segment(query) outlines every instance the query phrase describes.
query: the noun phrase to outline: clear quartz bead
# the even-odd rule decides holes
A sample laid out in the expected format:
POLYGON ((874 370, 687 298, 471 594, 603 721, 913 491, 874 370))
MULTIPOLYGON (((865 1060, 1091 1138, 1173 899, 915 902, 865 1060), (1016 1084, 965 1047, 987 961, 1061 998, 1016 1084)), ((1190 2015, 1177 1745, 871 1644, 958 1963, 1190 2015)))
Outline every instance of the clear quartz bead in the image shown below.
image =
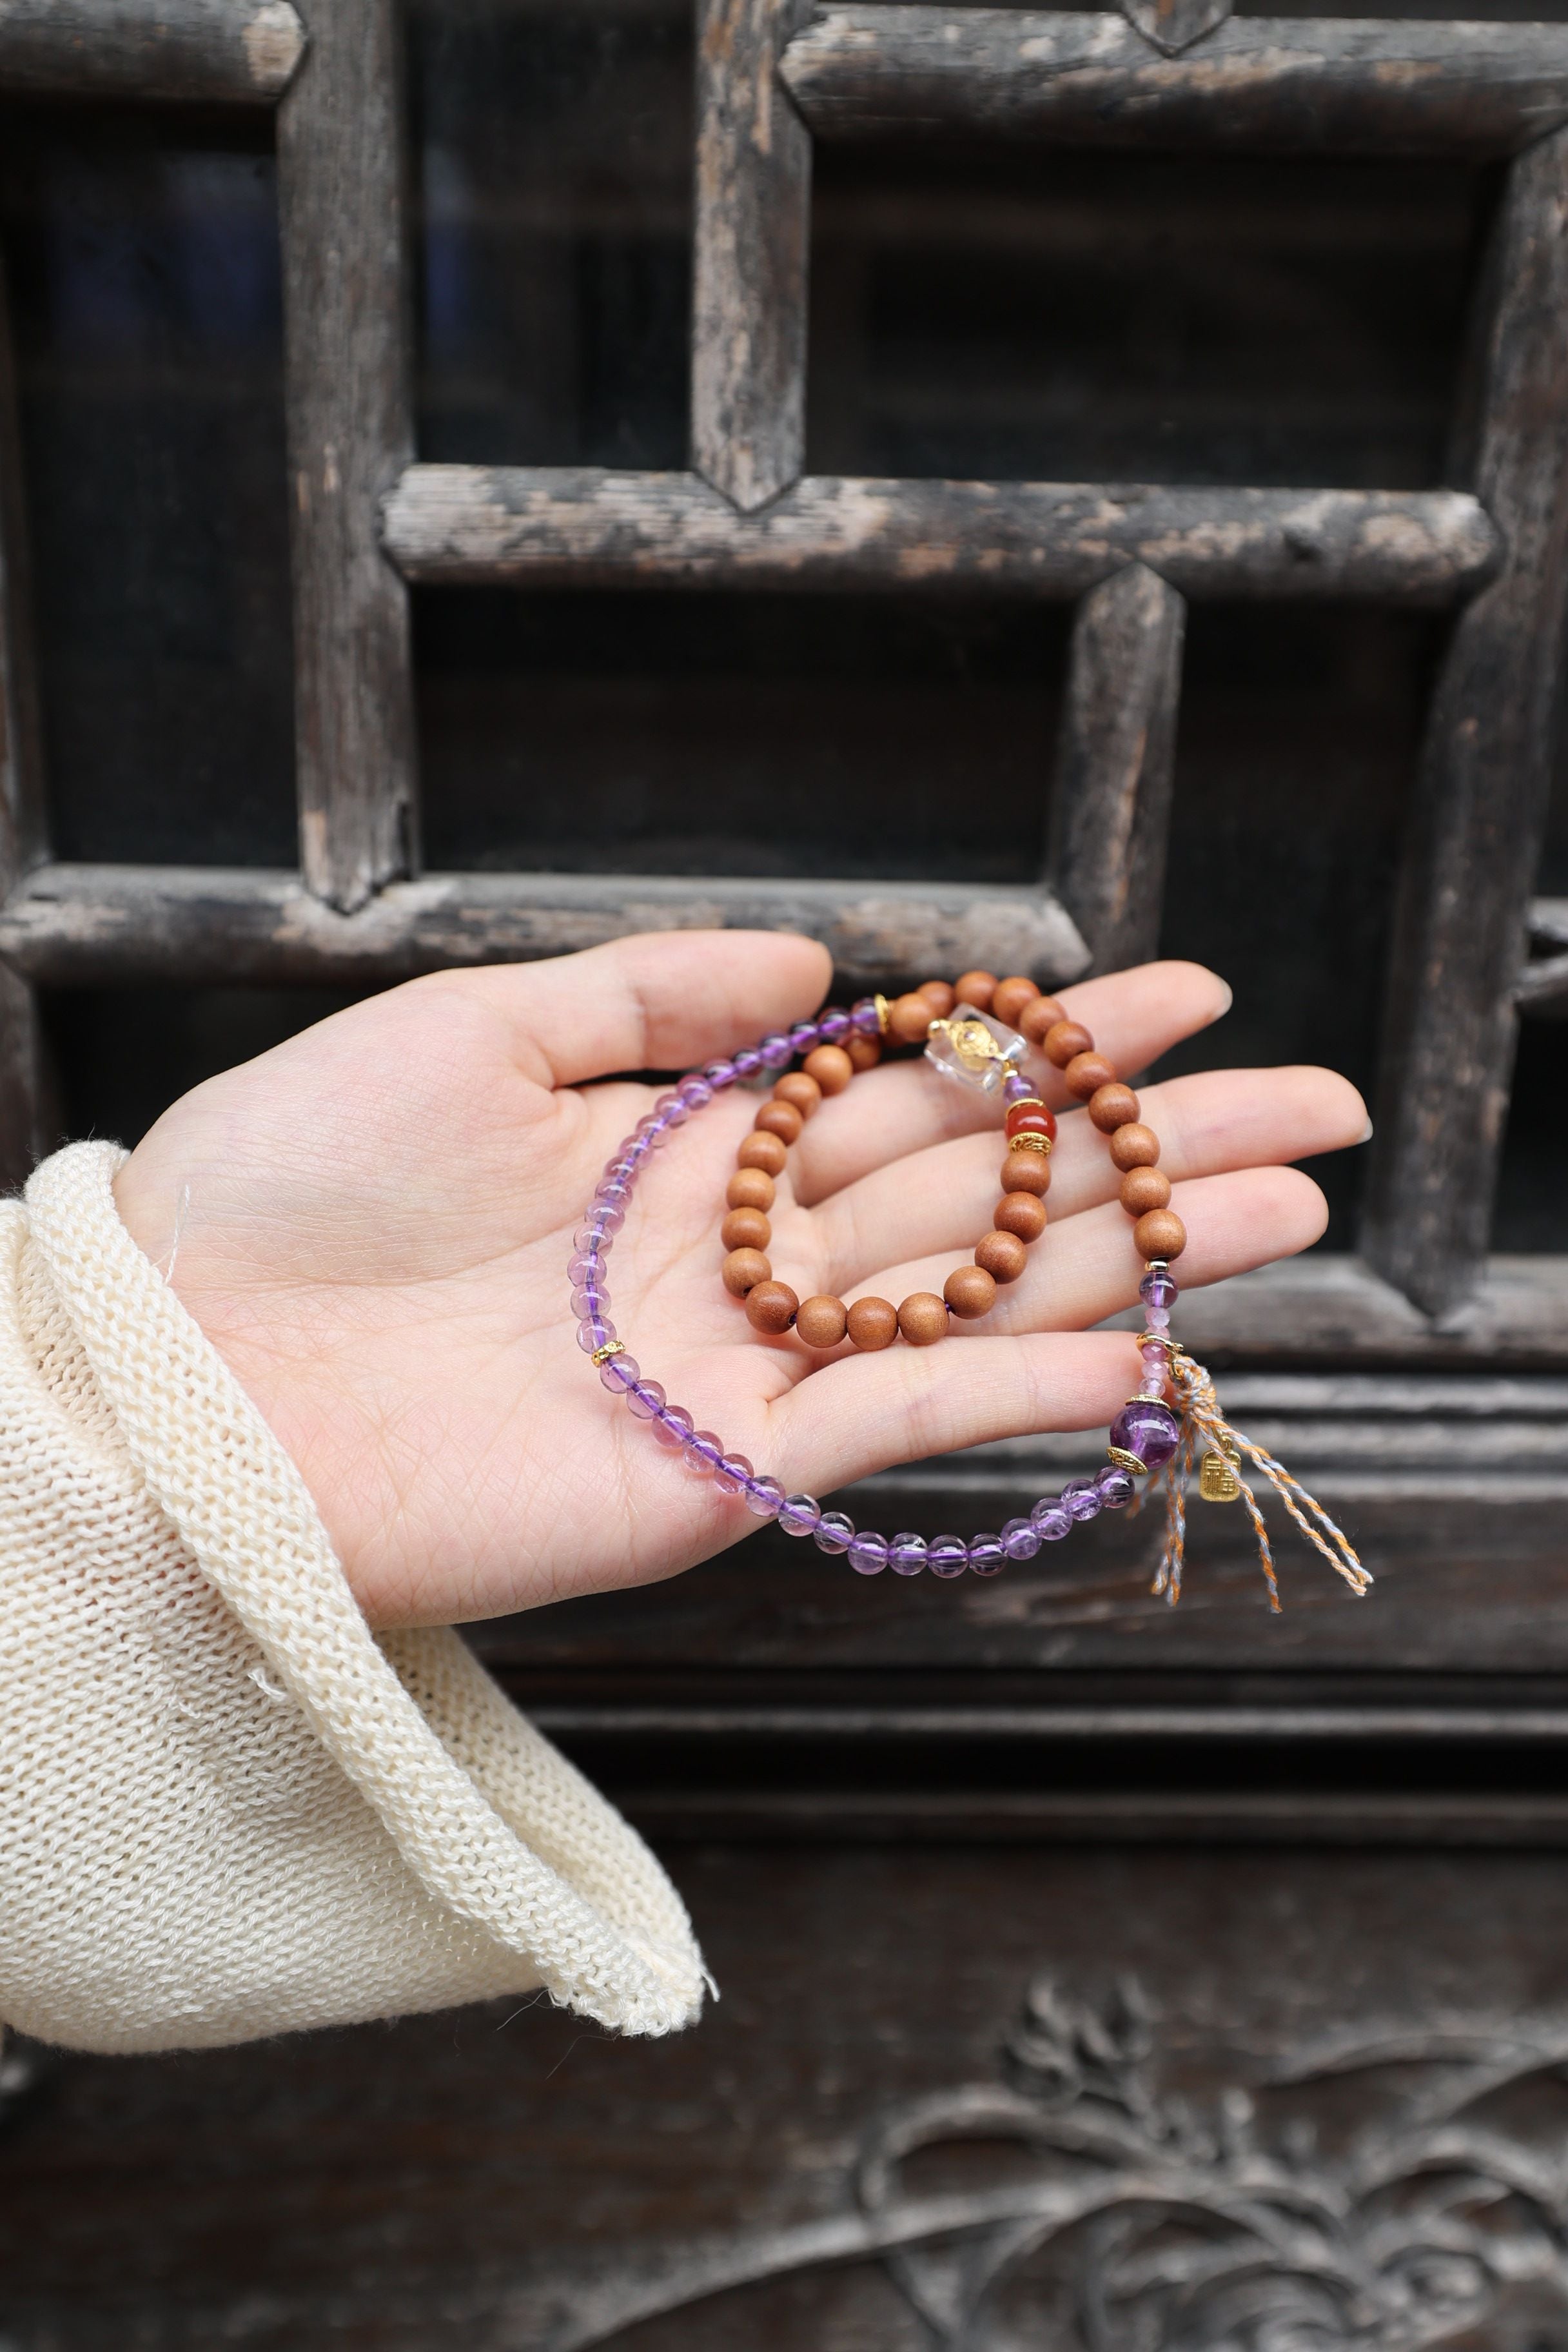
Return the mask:
POLYGON ((991 1097, 999 1097, 1008 1076, 1016 1069, 1027 1050, 1024 1036, 968 1004, 958 1004, 946 1019, 932 1023, 924 1052, 942 1075, 991 1097))

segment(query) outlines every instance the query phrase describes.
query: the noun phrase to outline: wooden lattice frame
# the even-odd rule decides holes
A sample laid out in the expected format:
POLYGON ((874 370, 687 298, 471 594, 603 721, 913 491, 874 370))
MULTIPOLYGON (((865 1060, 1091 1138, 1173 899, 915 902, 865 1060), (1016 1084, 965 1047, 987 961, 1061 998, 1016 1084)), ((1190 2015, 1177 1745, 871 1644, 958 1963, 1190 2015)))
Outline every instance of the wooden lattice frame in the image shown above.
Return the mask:
MULTIPOLYGON (((15 1175, 45 1139, 35 989, 128 977, 369 982, 440 965, 565 950, 650 923, 790 923, 817 933, 850 978, 971 963, 1033 967, 1043 980, 1152 950, 1158 929, 1186 603, 1194 597, 1340 597, 1457 609, 1434 700, 1405 855, 1363 1267, 1299 1271, 1242 1303, 1225 1338, 1263 1352, 1552 1362, 1567 1359, 1568 1259, 1486 1269, 1485 1251, 1520 1005, 1568 999, 1568 953, 1527 965, 1568 582, 1568 30, 1550 26, 1226 18, 1224 0, 1127 0, 1126 16, 851 5, 815 16, 796 0, 699 0, 691 469, 680 475, 423 466, 413 461, 399 43, 393 0, 13 0, 0 12, 0 89, 277 107, 296 653, 300 870, 81 866, 50 855, 27 625, 23 483, 0 316, 0 1141, 15 1175), (813 140, 981 131, 1005 138, 1493 156, 1507 163, 1457 445, 1469 448, 1462 486, 1422 494, 812 478, 803 477, 809 184, 813 140), (990 887, 419 874, 407 583, 678 583, 894 591, 963 583, 1077 605, 1048 873, 1027 893, 990 887)), ((1537 935, 1568 947, 1568 918, 1552 903, 1533 912, 1537 935)))

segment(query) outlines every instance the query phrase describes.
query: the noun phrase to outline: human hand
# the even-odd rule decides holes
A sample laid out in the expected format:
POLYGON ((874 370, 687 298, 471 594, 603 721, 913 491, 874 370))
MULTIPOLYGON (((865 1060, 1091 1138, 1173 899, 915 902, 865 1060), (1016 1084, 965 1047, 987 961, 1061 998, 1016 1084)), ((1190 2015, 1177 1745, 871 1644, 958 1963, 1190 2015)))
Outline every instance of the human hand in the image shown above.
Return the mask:
MULTIPOLYGON (((365 1002, 189 1093, 160 1118, 116 1179, 122 1219, 217 1348, 302 1473, 366 1616, 376 1625, 458 1622, 676 1574, 756 1527, 745 1507, 655 1444, 577 1349, 564 1268, 599 1171, 660 1090, 603 1074, 697 1065, 817 1009, 830 977, 821 948, 792 934, 672 933, 633 938, 557 961, 433 975, 365 1002)), ((723 1190, 757 1101, 736 1089, 679 1130, 649 1163, 611 1258, 612 1317, 647 1375, 786 1489, 823 1493, 891 1464, 1022 1432, 1105 1426, 1140 1375, 1133 1339, 1086 1328, 1134 1302, 1141 1271, 1103 1140, 1079 1111, 1061 1118, 1046 1233, 991 1315, 935 1347, 815 1360, 793 1340, 762 1340, 719 1280, 723 1190)), ((987 1226, 1001 1150, 996 1109, 915 1061, 880 1066, 818 1109, 792 1154, 772 1215, 773 1271, 798 1292, 900 1297, 941 1286, 987 1226)), ((1320 1235, 1326 1212, 1317 1186, 1283 1162, 1361 1140, 1366 1114, 1355 1089, 1326 1070, 1215 1071, 1142 1089, 1190 1239, 1179 1273, 1189 1287, 1300 1251, 1320 1235)), ((1163 962, 1058 992, 1121 1068, 1135 1071, 1225 1013, 1230 992, 1199 966, 1163 962)), ((1060 1108, 1067 1097, 1053 1070, 1041 1089, 1060 1108)))

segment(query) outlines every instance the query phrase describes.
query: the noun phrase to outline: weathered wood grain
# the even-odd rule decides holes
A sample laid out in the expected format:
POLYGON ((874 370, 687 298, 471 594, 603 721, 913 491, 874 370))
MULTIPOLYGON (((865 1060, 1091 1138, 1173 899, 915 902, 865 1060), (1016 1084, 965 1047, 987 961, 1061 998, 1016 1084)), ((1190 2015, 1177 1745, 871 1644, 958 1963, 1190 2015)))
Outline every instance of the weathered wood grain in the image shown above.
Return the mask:
POLYGON ((700 0, 697 30, 697 121, 690 446, 694 468, 743 511, 764 504, 798 478, 804 461, 807 272, 811 139, 776 75, 777 59, 788 32, 809 14, 808 0, 700 0))
MULTIPOLYGON (((28 538, 5 271, 0 257, 0 889, 7 893, 19 885, 44 850, 43 750, 29 586, 28 538)), ((35 991, 18 975, 7 970, 0 978, 0 1188, 10 1189, 25 1178, 43 1149, 47 1095, 46 1056, 35 991)))
POLYGON ((558 955, 640 930, 792 928, 823 940, 842 975, 875 982, 998 962, 1055 982, 1077 976, 1088 953, 1071 920, 1047 887, 1027 893, 994 886, 521 874, 445 875, 389 886, 353 915, 331 909, 291 875, 257 870, 53 865, 37 869, 0 909, 0 958, 35 982, 85 985, 133 977, 148 980, 374 983, 447 967, 558 955))
POLYGON ((288 87, 306 47, 306 30, 289 0, 0 0, 0 90, 26 95, 159 102, 274 105, 288 87))
POLYGON ((1152 55, 1148 41, 1120 15, 882 5, 830 7, 788 45, 780 71, 816 138, 861 141, 911 131, 1117 145, 1149 143, 1375 152, 1509 154, 1568 120, 1568 28, 1550 25, 1231 16, 1186 58, 1152 55))
POLYGON ((1121 0, 1121 11, 1131 26, 1157 48, 1170 57, 1177 54, 1224 23, 1231 13, 1232 0, 1121 0))
POLYGON ((1558 950, 1524 962, 1514 992, 1520 1012, 1558 1017, 1568 1017, 1568 899, 1536 899, 1529 909, 1528 929, 1531 945, 1558 950))
POLYGON ((1156 950, 1163 894, 1185 608, 1184 597, 1147 567, 1134 563, 1111 576, 1082 600, 1076 614, 1052 803, 1051 877, 1090 950, 1095 971, 1117 971, 1150 959, 1156 950))
POLYGON ((407 580, 425 583, 549 585, 659 583, 763 588, 971 588, 986 593, 1078 597, 1129 562, 1142 562, 1188 597, 1358 597, 1439 607, 1469 592, 1497 563, 1500 541, 1481 503, 1464 493, 1209 488, 808 477, 759 516, 746 518, 695 475, 418 464, 403 474, 384 505, 384 546, 407 580))
POLYGON ((416 858, 416 760, 406 591, 377 544, 376 506, 413 452, 399 30, 394 0, 317 0, 307 61, 279 112, 278 150, 284 287, 285 365, 293 593, 297 781, 302 867, 310 887, 332 906, 352 910, 390 877, 411 871, 416 858))
POLYGON ((1560 420, 1563 383, 1568 382, 1568 133, 1555 132, 1514 163, 1497 231, 1496 302, 1487 339, 1476 486, 1508 547, 1501 572, 1458 619, 1434 696, 1403 859, 1363 1246, 1370 1263, 1429 1313, 1450 1311, 1474 1289, 1487 1249, 1517 1032, 1516 997, 1550 782, 1568 592, 1568 441, 1560 420))

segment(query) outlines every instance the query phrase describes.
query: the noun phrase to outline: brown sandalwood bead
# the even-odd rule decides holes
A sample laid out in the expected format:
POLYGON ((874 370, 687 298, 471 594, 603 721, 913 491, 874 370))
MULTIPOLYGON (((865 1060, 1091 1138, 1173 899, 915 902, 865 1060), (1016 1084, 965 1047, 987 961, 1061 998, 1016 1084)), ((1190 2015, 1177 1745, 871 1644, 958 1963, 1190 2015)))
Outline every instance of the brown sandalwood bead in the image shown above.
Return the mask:
POLYGON ((986 1314, 994 1303, 996 1287, 994 1277, 978 1265, 971 1265, 954 1270, 944 1285, 943 1298, 952 1313, 965 1320, 974 1319, 986 1314))
POLYGON ((802 1072, 816 1084, 824 1097, 837 1095, 848 1087, 856 1066, 842 1046, 823 1044, 807 1055, 802 1066, 802 1072))
POLYGON ((889 1011, 888 1034, 896 1042, 906 1045, 923 1044, 935 1015, 928 1000, 917 992, 908 992, 894 1000, 889 1011))
POLYGON ((1082 1024, 1065 1019, 1048 1029, 1041 1042, 1047 1058, 1058 1068, 1064 1068, 1078 1055, 1093 1050, 1093 1036, 1082 1024))
POLYGON ((1022 1193, 1042 1196, 1048 1191, 1051 1180, 1050 1162, 1047 1155, 1016 1150, 1008 1153, 1002 1165, 1001 1179, 1004 1192, 1009 1195, 1022 1193))
POLYGON ((822 1090, 816 1081, 803 1069, 782 1076, 773 1088, 773 1099, 789 1104, 798 1110, 803 1120, 810 1118, 822 1102, 822 1090))
POLYGON ((984 1236, 973 1252, 974 1263, 993 1276, 996 1282, 1004 1284, 1016 1280, 1024 1272, 1027 1260, 1026 1244, 1011 1233, 994 1229, 984 1236))
POLYGON ((799 1306, 795 1319, 796 1337, 808 1348, 819 1351, 826 1351, 838 1345, 846 1336, 847 1311, 840 1297, 819 1294, 805 1300, 799 1306))
POLYGON ((948 1311, 943 1299, 931 1293, 916 1293, 910 1296, 900 1306, 897 1318, 899 1328, 909 1344, 924 1347, 933 1344, 947 1335, 948 1311))
POLYGON ((721 1240, 725 1251, 749 1250, 765 1251, 772 1238, 770 1221, 764 1213, 755 1208, 742 1207, 730 1212, 723 1220, 721 1228, 721 1240))
POLYGON ((737 1163, 740 1168, 759 1170, 774 1179, 782 1174, 786 1164, 787 1154, 784 1143, 779 1137, 770 1132, 755 1130, 743 1140, 737 1152, 737 1163))
POLYGON ((771 1264, 765 1255, 753 1248, 733 1250, 725 1259, 721 1270, 721 1278, 725 1287, 733 1297, 743 1297, 759 1283, 770 1280, 772 1276, 771 1264))
POLYGON ((1002 979, 994 994, 990 1010, 994 1018, 1006 1026, 1017 1029, 1022 1013, 1041 992, 1033 981, 1021 974, 1002 979))
POLYGON ((1092 1124, 1103 1133, 1110 1135, 1122 1126, 1138 1121, 1139 1099, 1133 1089, 1120 1082, 1113 1082, 1099 1087, 1089 1098, 1087 1108, 1092 1124))
POLYGON ((1079 1100, 1086 1101, 1103 1087, 1117 1083, 1117 1074, 1113 1066, 1105 1055, 1094 1051, 1087 1051, 1074 1056, 1065 1066, 1062 1076, 1068 1089, 1079 1100))
POLYGON ((1151 1129, 1140 1123, 1132 1123, 1120 1128, 1111 1135, 1109 1150, 1113 1165, 1124 1171, 1139 1167, 1155 1165, 1160 1156, 1159 1139, 1151 1129))
POLYGON ((917 992, 926 999, 931 1008, 933 1018, 947 1018, 959 1000, 952 984, 941 980, 931 980, 921 983, 917 992))
POLYGON ((1170 1208, 1151 1211, 1139 1218, 1133 1229, 1133 1240, 1140 1255, 1145 1259, 1173 1260, 1184 1252, 1186 1241, 1185 1228, 1180 1216, 1170 1208))
POLYGON ((872 1297, 856 1301, 847 1311, 847 1334, 855 1346, 866 1351, 879 1351, 891 1344, 898 1333, 898 1315, 890 1303, 879 1297, 872 1297))
POLYGON ((773 1206, 775 1189, 773 1178, 762 1169, 747 1167, 738 1170, 730 1179, 726 1191, 726 1206, 731 1209, 749 1208, 767 1213, 773 1206))
POLYGON ((1048 1214, 1042 1201, 1029 1192, 1005 1192, 994 1212, 993 1223, 996 1230, 1013 1234, 1026 1244, 1037 1240, 1046 1228, 1048 1214))
POLYGON ((965 971, 954 982, 955 1003, 967 1003, 979 1012, 989 1011, 998 983, 996 976, 984 970, 977 969, 965 971))
POLYGON ((860 1074, 876 1066, 883 1055, 880 1038, 855 1034, 847 1041, 844 1049, 855 1072, 860 1074))
POLYGON ((1016 1025, 1030 1044, 1039 1046, 1051 1028, 1067 1019, 1064 1009, 1053 996, 1037 995, 1025 1006, 1016 1025))
POLYGON ((787 1331, 795 1318, 799 1304, 797 1295, 788 1285, 770 1279, 755 1285, 747 1294, 745 1309, 748 1320, 756 1330, 775 1337, 787 1331))
POLYGON ((1141 1166, 1129 1171, 1121 1179, 1119 1194, 1121 1206, 1131 1216, 1138 1218, 1152 1211, 1165 1209, 1171 1198, 1171 1182, 1161 1171, 1152 1166, 1141 1166))
POLYGON ((802 1114, 792 1102, 774 1099, 764 1104, 756 1115, 753 1124, 756 1130, 771 1133, 787 1146, 795 1142, 801 1134, 804 1123, 802 1114))

